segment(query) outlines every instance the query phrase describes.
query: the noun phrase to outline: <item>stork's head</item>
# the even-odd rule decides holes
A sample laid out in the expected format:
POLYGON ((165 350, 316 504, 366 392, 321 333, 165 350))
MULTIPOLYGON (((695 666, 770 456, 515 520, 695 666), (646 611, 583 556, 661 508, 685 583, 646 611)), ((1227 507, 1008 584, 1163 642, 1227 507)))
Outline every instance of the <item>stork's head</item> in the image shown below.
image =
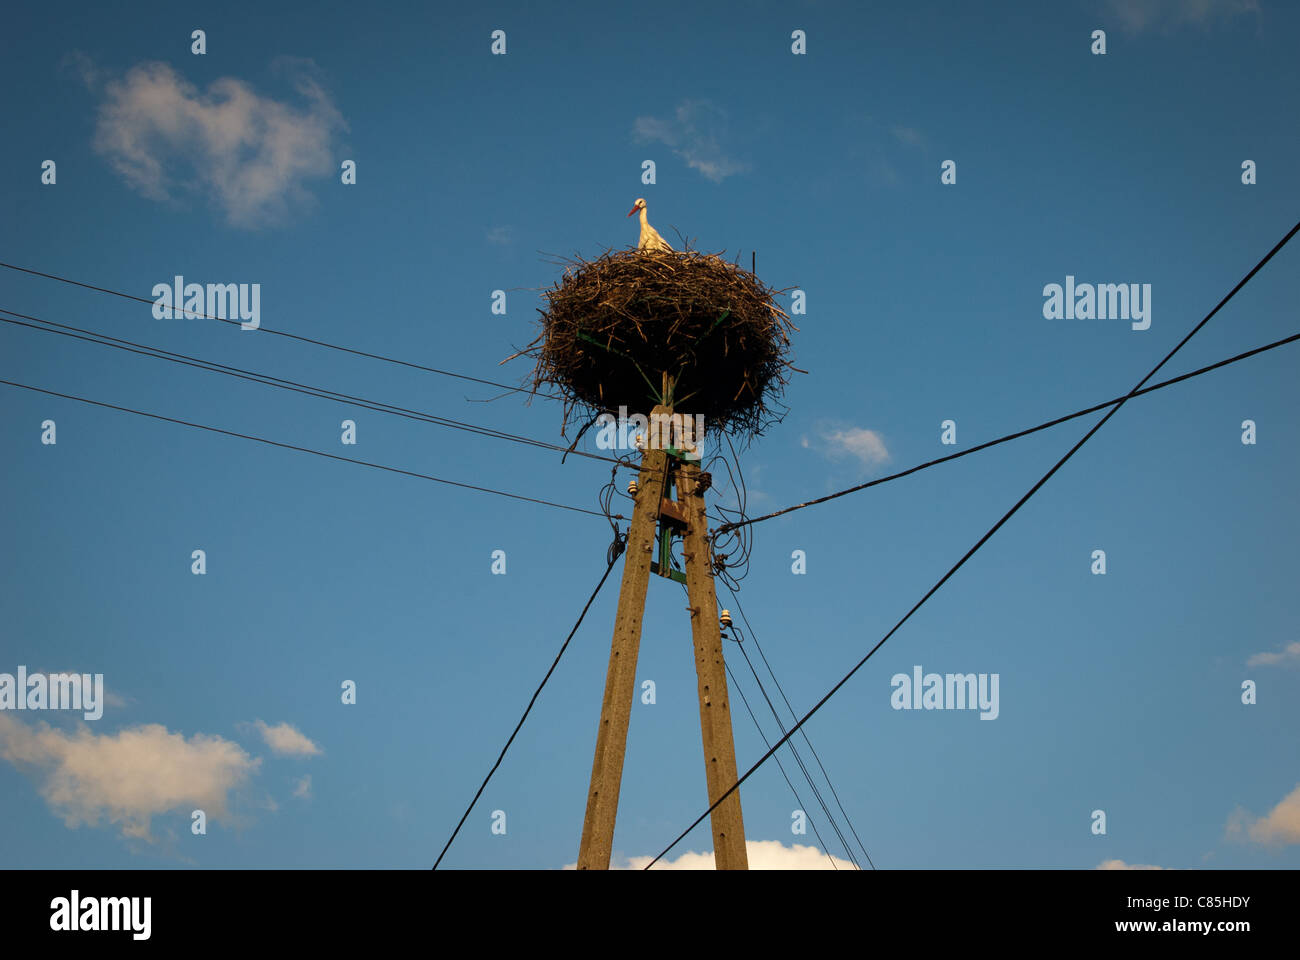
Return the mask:
POLYGON ((628 214, 629 217, 646 208, 646 202, 644 198, 638 198, 635 202, 633 209, 628 214))

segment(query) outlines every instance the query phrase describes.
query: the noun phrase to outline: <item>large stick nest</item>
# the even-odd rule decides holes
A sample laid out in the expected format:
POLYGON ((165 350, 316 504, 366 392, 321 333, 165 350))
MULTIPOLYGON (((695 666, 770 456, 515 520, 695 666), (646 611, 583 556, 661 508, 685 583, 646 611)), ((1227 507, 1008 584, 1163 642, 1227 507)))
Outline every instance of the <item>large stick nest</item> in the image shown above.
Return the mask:
POLYGON ((782 292, 768 288, 752 273, 711 253, 619 250, 593 260, 566 259, 563 277, 543 293, 548 307, 539 309, 541 332, 519 355, 534 357, 533 390, 554 386, 566 401, 565 423, 574 409, 587 420, 601 412, 647 413, 664 398, 666 385, 675 411, 692 415, 703 414, 709 428, 748 438, 759 435, 784 415, 779 400, 788 382, 790 332, 797 330, 775 299, 782 292))

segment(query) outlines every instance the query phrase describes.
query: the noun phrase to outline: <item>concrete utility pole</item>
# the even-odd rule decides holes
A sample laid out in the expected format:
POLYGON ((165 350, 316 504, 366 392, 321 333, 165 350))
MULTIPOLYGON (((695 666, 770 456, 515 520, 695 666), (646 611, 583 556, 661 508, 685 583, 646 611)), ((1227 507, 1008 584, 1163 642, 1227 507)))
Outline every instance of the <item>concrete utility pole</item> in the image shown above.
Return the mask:
MULTIPOLYGON (((635 673, 658 522, 662 521, 682 529, 698 686, 707 789, 710 804, 737 780, 725 669, 707 535, 707 522, 699 464, 671 457, 654 424, 667 424, 672 408, 655 406, 639 473, 638 490, 626 544, 625 561, 577 869, 609 869, 630 714, 635 698, 635 673), (677 476, 678 501, 666 497, 670 471, 677 476)), ((748 869, 740 798, 737 790, 711 814, 717 869, 748 869)), ((663 567, 656 572, 670 576, 663 567)))
MULTIPOLYGON (((684 543, 684 554, 697 675, 701 727, 708 797, 711 806, 738 779, 725 668, 714 580, 710 562, 707 519, 699 466, 697 462, 684 464, 680 467, 688 525, 684 543)), ((716 869, 748 869, 739 789, 711 812, 716 869)))
MULTIPOLYGON (((667 452, 647 445, 639 471, 638 492, 627 538, 624 569, 615 624, 577 869, 609 869, 630 714, 635 694, 635 674, 658 515, 664 487, 667 452)), ((666 407, 656 406, 652 415, 668 412, 666 407)))

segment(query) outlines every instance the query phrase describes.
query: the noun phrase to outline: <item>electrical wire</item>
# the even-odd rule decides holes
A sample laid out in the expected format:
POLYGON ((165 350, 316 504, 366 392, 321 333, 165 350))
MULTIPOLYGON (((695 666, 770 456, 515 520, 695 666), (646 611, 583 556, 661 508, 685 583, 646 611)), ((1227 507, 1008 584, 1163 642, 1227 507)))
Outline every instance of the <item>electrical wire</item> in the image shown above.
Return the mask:
POLYGON ((475 794, 435 862, 432 869, 436 870, 494 774, 501 764, 509 748, 522 727, 542 691, 557 667, 569 644, 610 574, 618 555, 623 551, 618 550, 609 561, 606 570, 588 599, 572 629, 561 646, 549 669, 536 689, 516 726, 500 752, 495 762, 475 794))
MULTIPOLYGON (((555 395, 537 393, 529 389, 471 376, 382 355, 359 350, 259 325, 258 331, 354 355, 499 388, 511 392, 520 392, 548 399, 563 399, 555 395)), ((0 267, 116 296, 125 299, 154 306, 154 300, 44 272, 7 263, 0 262, 0 267)), ((242 325, 239 320, 224 318, 194 311, 187 311, 178 306, 176 310, 194 318, 217 320, 224 323, 242 325)))
POLYGON ((903 471, 873 480, 812 500, 798 504, 757 517, 725 523, 714 531, 713 537, 723 536, 742 528, 908 476, 921 471, 1049 428, 1103 409, 1121 404, 1132 398, 1143 396, 1300 340, 1300 334, 1294 334, 1136 391, 1130 395, 1109 400, 940 458, 925 462, 903 471))
MULTIPOLYGON (((813 794, 845 851, 847 858, 857 870, 861 868, 855 853, 839 826, 837 821, 823 798, 819 789, 808 770, 793 741, 786 743, 791 752, 805 779, 813 790, 813 794)), ((749 668, 761 695, 766 703, 782 734, 786 733, 786 728, 768 694, 744 646, 744 636, 733 625, 732 632, 736 634, 735 640, 749 668)))
POLYGON ((720 450, 708 463, 704 469, 711 474, 719 463, 727 474, 736 507, 732 508, 717 504, 721 525, 711 537, 711 562, 715 577, 732 589, 739 589, 739 583, 747 575, 752 547, 752 533, 742 521, 747 517, 747 488, 735 449, 728 436, 727 443, 732 457, 725 456, 720 450))
POLYGON ((12 325, 67 337, 148 357, 167 361, 270 386, 409 419, 560 452, 569 452, 582 457, 616 463, 613 458, 574 449, 508 432, 464 422, 278 377, 106 335, 101 333, 0 308, 0 321, 12 325))
MULTIPOLYGON (((620 467, 638 469, 628 456, 623 456, 618 458, 611 469, 611 478, 601 489, 598 494, 598 502, 602 513, 610 523, 616 544, 621 541, 625 542, 625 536, 621 534, 618 526, 612 514, 614 496, 619 493, 617 489, 617 473, 620 467)), ((634 502, 634 498, 627 494, 622 495, 634 502)))
POLYGON ((646 870, 665 855, 741 785, 782 745, 828 702, 887 641, 1013 516, 1073 457, 1128 400, 1137 395, 1147 382, 1181 350, 1300 230, 1299 221, 1287 233, 1146 375, 1069 449, 911 608, 859 661, 856 665, 821 698, 797 723, 702 814, 647 865, 646 870))
MULTIPOLYGON (((822 851, 831 863, 833 869, 838 870, 838 866, 826 843, 822 837, 814 819, 807 811, 806 806, 799 795, 778 755, 774 758, 782 775, 795 798, 799 810, 803 811, 816 837, 822 851)), ((724 658, 724 667, 731 682, 731 686, 739 695, 765 746, 770 747, 770 742, 750 705, 743 688, 731 667, 724 658)), ((689 605, 689 591, 685 584, 681 585, 689 605)), ((805 769, 805 780, 808 774, 805 769)))
MULTIPOLYGON (((821 759, 805 729, 800 731, 804 740, 815 759, 838 807, 859 847, 872 869, 876 869, 872 859, 856 830, 821 759)), ((736 608, 749 631, 748 636, 753 642, 788 710, 792 719, 797 720, 797 715, 765 654, 735 590, 728 586, 728 590, 736 608)))
POLYGON ((518 500, 601 517, 606 516, 596 511, 452 480, 329 453, 314 449, 192 422, 105 402, 54 391, 12 381, 0 379, 1 384, 51 396, 70 400, 219 434, 254 441, 276 447, 287 449, 448 485, 496 495, 518 500))
MULTIPOLYGON (((794 796, 799 810, 804 812, 822 850, 830 861, 834 870, 839 869, 812 817, 807 814, 805 805, 799 795, 778 756, 774 758, 782 775, 794 796)), ((724 663, 727 673, 731 680, 732 687, 739 695, 765 746, 770 746, 770 742, 765 734, 754 713, 743 690, 730 666, 724 663)))

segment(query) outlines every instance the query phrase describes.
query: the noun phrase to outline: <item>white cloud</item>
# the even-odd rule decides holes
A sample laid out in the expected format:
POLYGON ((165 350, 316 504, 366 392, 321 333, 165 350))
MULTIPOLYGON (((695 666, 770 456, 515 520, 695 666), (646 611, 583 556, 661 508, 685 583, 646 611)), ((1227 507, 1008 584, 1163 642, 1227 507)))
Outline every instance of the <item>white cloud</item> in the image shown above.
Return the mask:
MULTIPOLYGON (((763 841, 747 840, 746 847, 749 870, 807 870, 856 869, 851 862, 836 857, 834 867, 827 855, 815 847, 796 844, 786 847, 779 841, 763 841)), ((674 859, 662 860, 650 869, 697 870, 715 870, 715 863, 712 850, 701 853, 687 852, 674 859)), ((654 858, 649 855, 623 858, 610 866, 613 870, 643 870, 654 858)), ((576 862, 566 865, 564 869, 576 869, 576 862)))
POLYGON ((1264 817, 1256 818, 1243 810, 1237 810, 1229 818, 1228 835, 1239 837, 1244 836, 1254 843, 1275 846, 1300 843, 1300 783, 1285 797, 1264 817))
POLYGON ((308 774, 296 781, 293 793, 294 797, 307 798, 311 798, 312 782, 311 774, 308 774))
MULTIPOLYGON (((882 436, 876 431, 860 427, 822 426, 819 431, 815 446, 822 454, 832 460, 839 460, 849 458, 857 460, 864 470, 869 471, 890 461, 891 455, 882 436)), ((800 443, 803 448, 811 448, 815 445, 806 435, 801 437, 800 443)))
POLYGON ((1225 20, 1246 13, 1260 14, 1260 9, 1257 0, 1108 0, 1106 6, 1110 13, 1128 33, 1138 33, 1146 29, 1156 27, 1165 30, 1185 24, 1194 24, 1203 28, 1216 21, 1225 20))
POLYGON ((259 719, 255 723, 264 740, 274 753, 282 755, 298 755, 305 756, 316 755, 322 752, 320 747, 287 722, 272 726, 259 719))
POLYGON ((746 171, 749 167, 728 155, 723 146, 727 133, 727 120, 725 112, 707 100, 685 100, 677 107, 672 120, 643 115, 635 119, 634 133, 639 143, 660 142, 666 145, 691 168, 696 169, 709 180, 720 182, 729 176, 746 171))
MULTIPOLYGON (((170 201, 178 191, 204 191, 215 200, 232 226, 254 228, 283 220, 293 208, 311 203, 302 181, 327 175, 337 169, 331 145, 335 131, 347 125, 315 77, 311 61, 285 60, 294 89, 306 103, 303 109, 257 94, 247 83, 232 77, 217 79, 204 93, 175 73, 169 65, 155 62, 136 65, 122 79, 106 82, 99 111, 94 145, 129 185, 153 200, 170 201)), ((83 75, 94 87, 98 79, 82 64, 83 75)))
POLYGON ((97 825, 101 819, 118 826, 124 836, 151 841, 150 826, 152 816, 172 812, 188 816, 193 809, 203 809, 211 821, 226 817, 228 793, 242 785, 260 764, 237 744, 214 735, 196 734, 187 740, 182 733, 172 733, 159 723, 126 728, 113 735, 92 733, 86 725, 69 734, 42 722, 31 727, 6 714, 0 714, 0 757, 32 775, 44 800, 70 829, 82 824, 97 825))
POLYGON ((1279 652, 1263 652, 1252 655, 1246 662, 1247 667, 1285 665, 1300 664, 1300 642, 1292 642, 1279 652))
POLYGON ((1101 870, 1163 870, 1164 868, 1159 866, 1142 864, 1129 864, 1121 859, 1110 859, 1102 862, 1096 869, 1101 870))
POLYGON ((881 437, 876 431, 855 427, 846 429, 831 431, 824 436, 833 451, 857 458, 865 467, 874 467, 890 460, 890 455, 881 437))

